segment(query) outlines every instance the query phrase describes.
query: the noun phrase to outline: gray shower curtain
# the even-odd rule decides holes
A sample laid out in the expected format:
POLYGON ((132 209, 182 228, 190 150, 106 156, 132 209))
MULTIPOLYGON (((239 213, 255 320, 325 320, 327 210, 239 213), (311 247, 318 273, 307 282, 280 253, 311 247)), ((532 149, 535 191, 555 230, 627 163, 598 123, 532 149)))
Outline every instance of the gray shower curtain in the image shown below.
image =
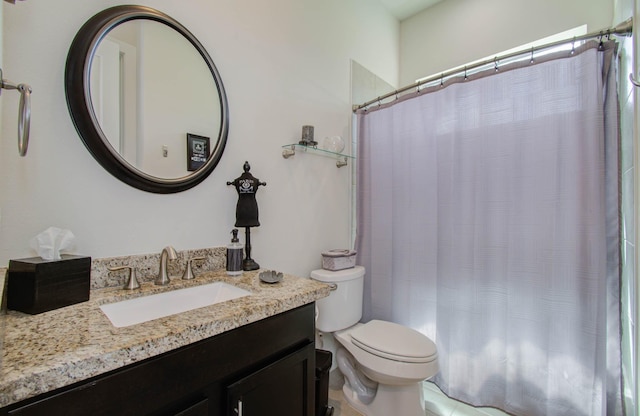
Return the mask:
POLYGON ((357 238, 358 262, 366 267, 364 319, 387 319, 418 329, 437 343, 441 370, 434 380, 447 395, 474 405, 496 407, 517 415, 614 415, 622 413, 620 394, 618 122, 615 80, 615 46, 612 41, 599 49, 597 43, 583 45, 572 53, 566 51, 537 58, 534 65, 524 62, 478 74, 405 97, 385 106, 358 113, 357 207, 357 238))

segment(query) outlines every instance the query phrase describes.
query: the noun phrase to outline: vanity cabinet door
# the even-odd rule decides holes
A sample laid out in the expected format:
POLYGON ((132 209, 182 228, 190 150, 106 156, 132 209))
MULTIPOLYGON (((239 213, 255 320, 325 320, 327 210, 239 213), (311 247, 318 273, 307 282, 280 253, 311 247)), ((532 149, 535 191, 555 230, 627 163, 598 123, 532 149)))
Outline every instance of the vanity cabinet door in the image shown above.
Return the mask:
POLYGON ((314 416, 315 348, 313 343, 243 378, 227 387, 227 416, 314 416))

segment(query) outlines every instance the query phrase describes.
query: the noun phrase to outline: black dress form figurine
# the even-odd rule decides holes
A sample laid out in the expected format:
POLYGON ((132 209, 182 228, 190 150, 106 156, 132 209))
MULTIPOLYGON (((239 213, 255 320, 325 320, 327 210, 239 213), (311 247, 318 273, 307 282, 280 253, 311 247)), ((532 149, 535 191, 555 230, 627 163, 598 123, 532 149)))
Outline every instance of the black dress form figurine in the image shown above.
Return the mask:
POLYGON ((243 270, 247 271, 260 269, 260 267, 251 257, 250 228, 259 226, 258 213, 258 207, 255 195, 259 186, 266 186, 266 182, 261 182, 249 172, 250 168, 248 161, 243 164, 244 173, 232 182, 227 182, 227 185, 231 185, 235 186, 238 193, 238 201, 236 207, 236 220, 235 227, 245 227, 245 250, 246 256, 243 262, 243 270))

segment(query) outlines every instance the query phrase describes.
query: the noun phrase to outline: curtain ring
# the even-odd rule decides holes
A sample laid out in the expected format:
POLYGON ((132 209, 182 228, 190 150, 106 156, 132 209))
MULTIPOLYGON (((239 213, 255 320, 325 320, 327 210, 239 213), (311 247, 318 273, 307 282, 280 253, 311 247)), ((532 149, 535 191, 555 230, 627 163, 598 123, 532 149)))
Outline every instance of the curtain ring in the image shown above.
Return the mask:
POLYGON ((534 48, 532 45, 531 50, 530 64, 533 64, 534 62, 534 48))
POLYGON ((464 80, 466 81, 468 79, 467 72, 467 68, 465 65, 464 70, 464 80))
POLYGON ((441 73, 440 87, 444 87, 444 83, 443 81, 444 77, 444 73, 441 73))
POLYGON ((497 58, 497 57, 498 56, 494 57, 494 66, 495 72, 498 72, 499 70, 497 58))
POLYGON ((570 53, 572 56, 575 52, 575 41, 576 39, 574 35, 572 42, 572 48, 570 53))
POLYGON ((603 34, 601 31, 600 34, 598 37, 599 42, 598 49, 600 51, 602 51, 604 49, 603 42, 603 34))

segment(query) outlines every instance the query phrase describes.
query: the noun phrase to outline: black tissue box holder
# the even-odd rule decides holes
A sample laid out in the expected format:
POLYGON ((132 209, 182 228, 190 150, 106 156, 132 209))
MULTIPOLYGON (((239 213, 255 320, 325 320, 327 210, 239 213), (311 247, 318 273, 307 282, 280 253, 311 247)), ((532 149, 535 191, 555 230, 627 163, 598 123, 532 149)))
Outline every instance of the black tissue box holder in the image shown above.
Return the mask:
POLYGON ((44 260, 38 257, 10 260, 7 276, 7 308, 31 314, 37 314, 59 308, 89 300, 91 257, 72 255, 61 255, 61 260, 44 260))

